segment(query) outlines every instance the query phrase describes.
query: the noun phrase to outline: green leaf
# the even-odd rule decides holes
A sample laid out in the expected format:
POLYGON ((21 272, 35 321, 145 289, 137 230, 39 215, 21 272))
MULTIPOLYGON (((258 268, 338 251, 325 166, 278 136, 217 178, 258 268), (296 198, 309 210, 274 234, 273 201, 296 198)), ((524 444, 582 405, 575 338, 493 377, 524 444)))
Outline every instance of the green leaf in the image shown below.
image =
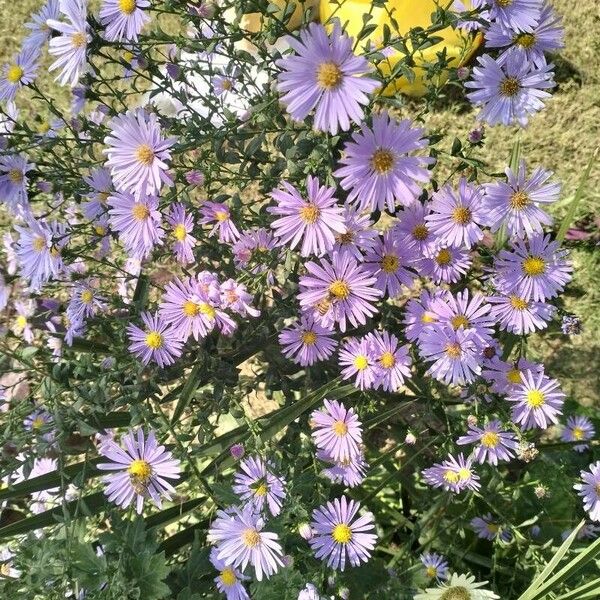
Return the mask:
POLYGON ((592 167, 597 157, 600 148, 596 148, 589 160, 585 170, 582 176, 578 187, 565 216, 562 221, 556 237, 557 240, 560 244, 564 239, 566 233, 573 221, 578 207, 582 199, 585 188, 589 179, 592 167))
POLYGON ((202 366, 202 364, 199 360, 192 369, 187 380, 184 385, 178 402, 175 408, 171 421, 174 425, 179 419, 188 405, 192 396, 192 395, 199 385, 200 373, 202 366))
POLYGON ((571 591, 556 598, 556 600, 581 600, 585 598, 597 598, 600 588, 600 578, 597 578, 571 591))

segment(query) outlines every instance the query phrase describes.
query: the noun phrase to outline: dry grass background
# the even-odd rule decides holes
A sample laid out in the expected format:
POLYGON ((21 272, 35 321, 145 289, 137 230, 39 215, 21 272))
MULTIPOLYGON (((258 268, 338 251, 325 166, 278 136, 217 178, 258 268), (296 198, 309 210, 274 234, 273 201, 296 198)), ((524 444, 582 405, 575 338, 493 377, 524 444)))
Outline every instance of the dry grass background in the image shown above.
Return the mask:
MULTIPOLYGON (((485 156, 491 168, 497 172, 503 169, 515 140, 520 137, 523 147, 523 154, 532 165, 542 165, 555 171, 557 178, 563 182, 563 200, 554 208, 557 219, 563 215, 589 158, 600 143, 600 3, 596 0, 552 0, 556 9, 563 17, 566 30, 566 48, 556 57, 558 88, 547 109, 534 118, 528 128, 523 131, 504 127, 488 129, 485 156)), ((575 276, 573 284, 565 299, 566 308, 582 316, 585 330, 583 334, 569 339, 559 335, 535 339, 530 346, 532 355, 545 361, 551 373, 560 378, 575 400, 585 405, 600 403, 600 376, 598 366, 600 355, 600 249, 574 249, 575 276)), ((18 48, 24 32, 23 26, 31 12, 42 7, 42 0, 0 1, 0 64, 8 59, 18 48)), ((474 112, 462 104, 447 106, 427 116, 427 126, 448 133, 446 143, 450 145, 455 135, 462 138, 475 125, 474 112)), ((600 161, 594 167, 577 216, 600 213, 600 161)), ((67 92, 55 86, 47 73, 39 77, 42 87, 51 88, 54 95, 61 94, 67 99, 67 92)), ((24 118, 32 118, 35 113, 28 104, 27 94, 23 94, 18 100, 24 118)))

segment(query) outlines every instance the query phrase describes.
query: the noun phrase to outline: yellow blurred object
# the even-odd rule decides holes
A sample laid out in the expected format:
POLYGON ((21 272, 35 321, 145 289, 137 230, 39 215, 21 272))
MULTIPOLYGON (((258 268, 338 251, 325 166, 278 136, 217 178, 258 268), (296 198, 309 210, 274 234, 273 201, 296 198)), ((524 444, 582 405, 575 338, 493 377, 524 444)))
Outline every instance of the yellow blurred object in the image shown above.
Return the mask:
MULTIPOLYGON (((296 4, 293 14, 287 23, 288 30, 294 30, 299 28, 302 23, 303 15, 306 10, 310 8, 312 20, 316 17, 319 7, 319 0, 305 0, 302 3, 301 0, 270 0, 270 4, 276 5, 280 7, 280 11, 273 13, 273 16, 280 20, 282 20, 286 6, 292 4, 292 2, 296 4)), ((249 13, 245 14, 241 22, 241 27, 247 31, 256 32, 260 30, 262 18, 268 19, 268 16, 261 15, 260 13, 249 13)))
MULTIPOLYGON (((431 26, 431 16, 439 6, 446 8, 450 4, 449 0, 387 0, 386 8, 398 24, 398 33, 392 25, 388 13, 382 8, 373 6, 371 0, 320 0, 320 19, 330 30, 332 21, 337 18, 350 36, 355 38, 363 28, 363 14, 371 12, 373 18, 367 22, 378 26, 373 31, 359 42, 361 47, 370 42, 374 45, 374 49, 381 50, 384 24, 389 26, 392 38, 405 34, 411 29, 417 27, 427 28, 431 26)), ((480 33, 474 36, 449 27, 433 34, 443 38, 439 43, 414 54, 415 67, 412 68, 416 77, 412 83, 400 75, 385 88, 384 95, 393 95, 397 90, 409 96, 422 96, 428 91, 424 81, 426 70, 421 66, 438 61, 436 54, 446 48, 448 60, 452 67, 459 67, 469 59, 482 42, 483 37, 480 33)), ((400 51, 392 48, 388 57, 380 62, 379 66, 384 75, 389 75, 404 54, 400 51)), ((449 75, 446 71, 439 76, 439 84, 445 83, 449 75)), ((470 5, 467 0, 463 4, 470 5)))

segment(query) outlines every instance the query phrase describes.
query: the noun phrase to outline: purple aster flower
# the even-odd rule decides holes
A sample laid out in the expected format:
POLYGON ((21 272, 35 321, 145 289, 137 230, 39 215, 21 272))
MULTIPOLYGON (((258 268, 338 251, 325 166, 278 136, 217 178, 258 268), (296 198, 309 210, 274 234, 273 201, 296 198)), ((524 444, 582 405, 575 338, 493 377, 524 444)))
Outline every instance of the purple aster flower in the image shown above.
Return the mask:
POLYGON ((571 279, 572 266, 566 259, 568 251, 559 249, 559 243, 555 241, 550 242, 550 236, 537 235, 526 241, 518 239, 513 240, 511 250, 501 250, 495 259, 492 280, 497 289, 506 295, 516 295, 525 300, 543 301, 557 295, 571 279))
POLYGON ((427 290, 422 290, 419 299, 412 299, 407 303, 403 322, 405 326, 404 334, 409 341, 415 341, 419 339, 424 329, 429 327, 438 322, 438 316, 435 310, 435 305, 444 292, 438 291, 432 293, 427 290))
POLYGON ((472 444, 476 444, 473 453, 473 458, 478 462, 482 464, 486 462, 493 465, 497 465, 499 461, 510 461, 516 455, 512 452, 518 448, 517 438, 515 434, 507 431, 502 431, 502 423, 498 420, 489 421, 482 429, 474 425, 470 425, 467 435, 459 437, 456 443, 459 445, 472 444))
POLYGON ((469 523, 479 538, 492 541, 498 538, 507 541, 510 539, 510 533, 502 528, 489 512, 481 517, 475 517, 469 523), (508 534, 508 540, 507 537, 507 532, 508 534))
POLYGON ((354 133, 351 141, 344 146, 345 155, 340 161, 341 166, 333 174, 340 179, 341 188, 349 191, 347 203, 356 203, 359 209, 371 212, 375 210, 395 212, 397 204, 408 205, 415 201, 421 193, 422 186, 430 181, 431 173, 426 167, 436 162, 433 158, 411 155, 417 151, 423 151, 428 145, 424 129, 413 127, 410 120, 397 121, 390 118, 386 110, 373 117, 373 127, 362 124, 360 133, 354 133))
POLYGON ((100 12, 100 22, 105 28, 105 37, 108 41, 131 42, 137 42, 138 36, 145 24, 149 22, 150 18, 143 9, 150 7, 150 0, 104 0, 100 12))
POLYGON ((86 0, 60 0, 60 12, 67 17, 68 24, 51 18, 47 20, 47 25, 62 34, 49 40, 49 53, 57 58, 49 68, 50 71, 60 68, 61 72, 57 78, 61 86, 69 83, 72 87, 77 84, 82 72, 87 68, 87 47, 91 40, 87 19, 86 0))
POLYGON ((211 81, 213 90, 216 96, 220 97, 224 95, 233 90, 236 82, 237 74, 231 75, 221 74, 213 77, 211 81))
MULTIPOLYGON (((458 13, 465 13, 473 11, 477 11, 476 15, 478 19, 486 22, 490 20, 490 15, 489 11, 488 0, 470 0, 468 6, 461 0, 454 0, 454 1, 450 9, 458 13)), ((461 18, 457 23, 460 28, 468 32, 480 30, 485 27, 483 24, 469 15, 469 17, 461 18)))
POLYGON ((14 57, 10 63, 4 65, 0 79, 0 100, 11 102, 14 100, 18 90, 34 81, 38 67, 39 53, 37 49, 26 48, 14 57))
POLYGON ((230 453, 233 458, 237 460, 239 460, 243 457, 245 453, 245 449, 243 445, 239 443, 235 444, 233 444, 230 448, 230 453))
POLYGON ((354 384, 357 388, 362 390, 371 388, 374 380, 374 375, 375 357, 372 351, 370 341, 366 337, 361 339, 351 338, 346 341, 340 350, 339 355, 339 364, 342 369, 341 374, 343 379, 347 380, 355 378, 354 384))
POLYGON ((546 328, 549 322, 553 317, 556 311, 555 307, 544 302, 538 302, 531 300, 526 300, 516 295, 512 294, 507 296, 496 296, 488 297, 487 300, 493 305, 490 315, 497 323, 501 330, 505 330, 518 335, 522 335, 546 328))
POLYGON ((240 236, 240 233, 231 219, 230 211, 227 205, 221 203, 205 202, 200 208, 201 215, 200 224, 215 224, 209 234, 211 236, 218 232, 219 241, 223 243, 233 243, 237 241, 240 236))
POLYGON ((189 185, 198 186, 198 187, 203 185, 205 180, 204 174, 200 171, 196 170, 191 170, 186 172, 184 176, 186 181, 189 185))
POLYGON ((353 567, 368 562, 377 539, 372 513, 367 513, 363 516, 356 518, 360 507, 359 503, 341 496, 313 511, 311 525, 316 535, 308 542, 315 553, 316 558, 326 561, 328 567, 344 571, 347 559, 353 567))
POLYGON ((57 279, 64 267, 61 255, 61 251, 68 241, 67 231, 65 226, 56 222, 47 222, 40 220, 29 219, 27 226, 16 225, 15 228, 20 235, 17 244, 16 252, 21 268, 20 275, 27 280, 31 289, 37 291, 51 278, 57 279))
POLYGON ((302 241, 300 253, 304 257, 314 254, 320 256, 333 249, 336 234, 344 234, 346 231, 342 214, 344 209, 338 206, 334 187, 320 186, 318 179, 309 175, 306 180, 307 198, 303 198, 298 190, 285 181, 281 182, 283 189, 272 190, 271 195, 278 205, 266 209, 271 214, 280 216, 270 224, 275 233, 279 245, 287 245, 292 250, 302 241))
POLYGON ((437 316, 436 322, 450 327, 455 330, 461 328, 473 332, 481 347, 485 347, 492 343, 492 336, 495 322, 490 313, 491 305, 486 302, 486 297, 479 293, 474 293, 469 299, 469 290, 466 289, 454 295, 449 291, 444 294, 439 295, 432 304, 431 308, 437 316))
POLYGON ((278 541, 278 535, 264 530, 264 519, 256 514, 252 505, 248 505, 243 508, 232 507, 226 511, 219 510, 208 532, 208 540, 217 546, 217 559, 225 561, 235 568, 239 568, 243 572, 249 563, 255 570, 257 580, 262 581, 263 575, 269 578, 283 566, 282 557, 282 548, 278 541))
POLYGON ((393 231, 388 231, 382 237, 378 237, 376 246, 367 252, 364 259, 365 269, 376 278, 375 287, 391 298, 397 298, 402 292, 402 285, 411 288, 417 276, 407 268, 415 263, 415 255, 413 249, 399 241, 393 231))
POLYGON ((106 485, 105 492, 109 500, 125 509, 135 500, 137 513, 141 514, 145 498, 150 498, 157 507, 162 508, 161 496, 171 500, 171 494, 176 491, 166 479, 179 479, 181 470, 179 460, 173 458, 172 453, 166 450, 164 446, 158 444, 154 432, 150 431, 146 438, 141 427, 135 432, 131 429, 122 439, 124 449, 111 440, 106 440, 99 448, 99 453, 112 462, 98 464, 97 469, 117 472, 106 475, 102 480, 106 485))
POLYGON ((583 499, 584 508, 589 514, 591 520, 596 521, 600 521, 600 460, 588 466, 589 471, 581 470, 580 476, 583 482, 574 485, 574 489, 578 491, 578 495, 583 499))
POLYGON ((170 149, 175 143, 175 138, 164 138, 157 116, 139 108, 113 118, 109 125, 111 132, 103 142, 109 147, 102 151, 109 157, 106 164, 110 169, 115 187, 120 191, 132 192, 138 200, 147 195, 159 194, 162 184, 172 185, 172 181, 167 172, 168 166, 167 162, 171 157, 170 149))
POLYGON ((512 420, 524 430, 535 428, 546 429, 551 423, 557 423, 564 400, 565 394, 560 390, 558 381, 548 378, 543 372, 537 373, 527 370, 522 375, 522 382, 510 394, 506 399, 514 404, 511 416, 512 420))
POLYGON ((181 355, 183 343, 177 335, 172 326, 163 320, 158 314, 153 315, 149 312, 144 312, 141 316, 145 326, 144 330, 132 324, 128 325, 127 331, 130 342, 129 350, 139 358, 145 366, 151 361, 157 363, 161 368, 174 363, 176 358, 181 355))
MULTIPOLYGON (((579 415, 568 417, 566 424, 561 435, 561 440, 567 442, 576 442, 590 440, 595 436, 595 429, 592 423, 587 417, 579 415)), ((582 452, 589 448, 589 444, 574 444, 573 449, 577 452, 582 452)))
POLYGON ((271 251, 276 247, 276 242, 272 233, 264 228, 254 228, 242 231, 239 238, 233 245, 234 262, 238 269, 247 269, 253 274, 267 273, 267 282, 272 285, 275 279, 272 268, 270 266, 272 259, 271 251))
POLYGON ((496 182, 485 186, 484 210, 490 227, 493 232, 498 231, 502 225, 506 226, 507 233, 512 236, 525 237, 530 237, 537 233, 543 233, 543 225, 552 225, 552 218, 539 207, 539 203, 546 204, 554 202, 559 198, 561 187, 559 183, 546 183, 553 173, 538 167, 527 180, 525 172, 525 161, 522 160, 516 173, 508 166, 506 170, 507 182, 496 182))
POLYGON ((317 323, 311 315, 307 314, 301 316, 295 324, 279 333, 279 342, 282 347, 282 353, 289 359, 303 367, 308 366, 327 359, 332 355, 338 343, 333 338, 333 330, 317 323))
POLYGON ((444 580, 448 578, 448 562, 444 556, 439 554, 426 552, 426 553, 421 554, 420 559, 425 568, 425 572, 428 577, 433 579, 444 580))
POLYGON ((482 372, 482 377, 488 381, 493 383, 492 390, 496 393, 503 395, 507 395, 517 390, 517 386, 521 385, 523 380, 522 376, 527 370, 537 374, 545 372, 543 366, 530 362, 521 357, 516 363, 511 363, 503 361, 495 355, 482 372))
POLYGON ((85 196, 90 199, 82 205, 82 210, 84 215, 87 219, 92 220, 106 212, 107 208, 106 204, 109 197, 115 193, 109 171, 102 167, 91 169, 89 176, 84 176, 85 183, 93 190, 85 196))
POLYGON ((162 319, 168 323, 173 335, 184 342, 192 335, 196 341, 206 337, 214 327, 217 311, 214 300, 211 300, 210 295, 205 292, 197 278, 188 277, 181 280, 177 278, 167 284, 163 298, 160 305, 159 314, 162 319))
POLYGON ((450 185, 446 185, 433 195, 432 200, 429 206, 430 212, 425 218, 428 225, 433 234, 438 238, 439 242, 447 246, 459 248, 463 247, 470 248, 483 238, 483 232, 481 227, 485 220, 485 213, 483 209, 483 188, 467 183, 466 178, 461 177, 457 191, 453 190, 450 185))
POLYGON ((397 392, 403 384, 405 379, 411 377, 411 359, 408 345, 401 346, 400 342, 396 336, 385 331, 374 331, 368 334, 367 338, 371 346, 371 355, 374 360, 373 373, 373 388, 378 390, 381 386, 385 392, 397 392))
POLYGON ((419 268, 415 268, 421 275, 431 277, 434 283, 455 283, 460 280, 462 276, 466 274, 470 268, 472 262, 468 251, 464 249, 439 244, 435 244, 431 251, 431 257, 427 256, 419 260, 416 264, 419 268))
POLYGON ((542 4, 542 0, 488 0, 490 12, 490 20, 501 24, 505 27, 513 30, 531 32, 539 21, 542 4))
POLYGON ((374 287, 377 278, 371 276, 363 265, 358 264, 356 260, 351 254, 334 252, 331 260, 322 258, 319 265, 312 261, 305 264, 308 274, 300 277, 300 288, 301 292, 298 296, 301 306, 305 310, 313 309, 315 319, 324 326, 333 322, 338 324, 341 331, 346 332, 347 320, 354 327, 365 324, 367 319, 377 312, 374 302, 382 296, 382 291, 374 287))
POLYGON ((267 507, 272 516, 277 516, 281 511, 281 505, 286 496, 285 487, 285 481, 271 472, 273 465, 258 456, 250 456, 240 462, 240 470, 235 474, 234 479, 233 491, 245 502, 250 503, 257 512, 262 513, 267 507))
POLYGON ((415 250, 416 255, 430 254, 436 239, 427 222, 427 217, 430 213, 431 203, 415 202, 397 214, 398 222, 394 225, 393 230, 395 236, 402 244, 410 247, 415 250))
POLYGON ((349 129, 351 121, 361 123, 364 114, 361 105, 366 105, 369 101, 367 94, 373 92, 380 84, 376 80, 363 76, 371 70, 366 58, 357 56, 353 52, 353 40, 341 31, 340 25, 336 22, 329 37, 324 26, 313 22, 299 32, 300 39, 289 36, 285 38, 296 54, 277 60, 276 65, 283 70, 278 76, 277 90, 283 94, 281 100, 294 120, 303 121, 312 109, 316 107, 314 126, 316 130, 329 131, 333 136, 340 130, 345 131, 349 129))
POLYGON ((24 419, 23 424, 24 428, 28 431, 30 431, 36 435, 49 431, 47 427, 53 423, 52 415, 44 409, 36 409, 24 419))
POLYGON ((172 229, 171 235, 174 240, 173 247, 177 260, 180 264, 185 265, 194 262, 193 248, 197 241, 191 234, 194 227, 194 223, 193 216, 187 212, 183 204, 179 203, 175 203, 170 206, 169 211, 165 218, 172 229))
POLYGON ((160 244, 165 232, 160 228, 162 216, 158 209, 158 198, 154 196, 141 197, 137 199, 130 193, 118 192, 108 198, 109 212, 109 217, 111 229, 119 234, 119 238, 130 255, 134 258, 142 259, 149 256, 156 244, 160 244))
POLYGON ((71 321, 77 321, 93 317, 99 310, 103 310, 106 306, 104 299, 98 293, 98 280, 86 279, 75 283, 73 287, 71 298, 66 311, 68 316, 71 321))
POLYGON ((27 50, 32 50, 39 51, 51 37, 51 30, 47 22, 50 19, 55 20, 59 18, 59 0, 48 0, 41 9, 40 11, 31 15, 31 20, 24 26, 31 31, 23 41, 23 48, 27 50))
POLYGON ((500 48, 504 49, 499 58, 501 59, 514 53, 518 55, 522 61, 528 61, 538 66, 544 66, 546 61, 545 52, 554 52, 564 46, 564 30, 561 19, 555 12, 550 5, 544 2, 541 6, 540 17, 528 32, 516 30, 512 27, 508 27, 501 21, 492 23, 485 34, 485 45, 489 48, 500 48))
POLYGON ((539 67, 521 60, 518 55, 510 55, 501 63, 486 54, 477 59, 479 64, 473 68, 473 79, 464 83, 465 87, 473 89, 467 96, 472 103, 482 107, 477 118, 493 125, 499 124, 508 125, 518 124, 524 127, 528 124, 529 117, 544 107, 544 100, 552 96, 547 90, 555 86, 552 69, 554 65, 550 64, 539 67))
POLYGON ((252 306, 253 296, 247 292, 246 286, 232 279, 228 279, 220 285, 220 303, 222 308, 231 310, 243 317, 249 316, 257 318, 260 314, 260 311, 252 306))
POLYGON ((352 254, 356 260, 360 262, 364 260, 363 253, 368 251, 376 247, 379 234, 375 229, 372 229, 372 222, 367 214, 362 214, 357 210, 351 207, 346 207, 343 214, 345 231, 346 232, 335 236, 335 243, 332 250, 340 252, 346 251, 352 254))
POLYGON ((225 561, 218 558, 218 548, 212 548, 210 555, 210 560, 213 566, 219 571, 219 575, 214 578, 218 591, 226 595, 226 600, 251 600, 242 582, 250 579, 245 576, 237 569, 233 567, 225 561))
POLYGON ((480 342, 475 332, 461 328, 455 330, 447 326, 435 325, 429 328, 424 329, 419 339, 419 352, 424 361, 433 363, 426 372, 436 379, 447 384, 460 385, 471 383, 481 372, 479 357, 480 342))
POLYGON ((446 491, 450 491, 454 493, 459 493, 467 489, 477 491, 480 487, 478 475, 472 469, 472 458, 467 458, 461 453, 456 458, 450 454, 446 460, 431 467, 423 470, 422 474, 427 484, 435 488, 441 487, 446 491))
POLYGON ((324 409, 314 411, 311 416, 312 437, 317 447, 328 454, 335 461, 343 461, 351 459, 361 454, 359 446, 362 442, 362 425, 352 408, 346 409, 344 405, 337 401, 324 400, 324 409))
POLYGON ((30 213, 27 189, 28 180, 26 174, 34 168, 33 164, 29 163, 27 157, 21 154, 14 154, 0 157, 0 201, 4 202, 9 210, 20 216, 26 216, 30 213))
POLYGON ((321 596, 317 588, 311 583, 306 583, 305 587, 300 591, 297 600, 321 600, 321 596))
POLYGON ((359 485, 363 482, 368 466, 362 453, 342 461, 336 461, 326 452, 321 450, 317 452, 317 459, 331 464, 321 472, 334 483, 341 484, 348 487, 355 487, 359 485))
POLYGON ((574 314, 563 314, 561 322, 561 330, 564 335, 580 335, 583 329, 581 318, 574 314))

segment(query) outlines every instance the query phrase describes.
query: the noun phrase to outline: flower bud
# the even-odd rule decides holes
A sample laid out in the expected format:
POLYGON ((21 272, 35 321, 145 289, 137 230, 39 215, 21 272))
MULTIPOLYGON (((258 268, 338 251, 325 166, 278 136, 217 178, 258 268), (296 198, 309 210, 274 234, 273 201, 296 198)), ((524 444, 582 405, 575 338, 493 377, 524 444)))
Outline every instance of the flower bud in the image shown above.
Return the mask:
POLYGON ((302 538, 308 541, 309 540, 313 538, 314 534, 314 533, 309 523, 306 522, 302 523, 298 526, 298 532, 302 538))

